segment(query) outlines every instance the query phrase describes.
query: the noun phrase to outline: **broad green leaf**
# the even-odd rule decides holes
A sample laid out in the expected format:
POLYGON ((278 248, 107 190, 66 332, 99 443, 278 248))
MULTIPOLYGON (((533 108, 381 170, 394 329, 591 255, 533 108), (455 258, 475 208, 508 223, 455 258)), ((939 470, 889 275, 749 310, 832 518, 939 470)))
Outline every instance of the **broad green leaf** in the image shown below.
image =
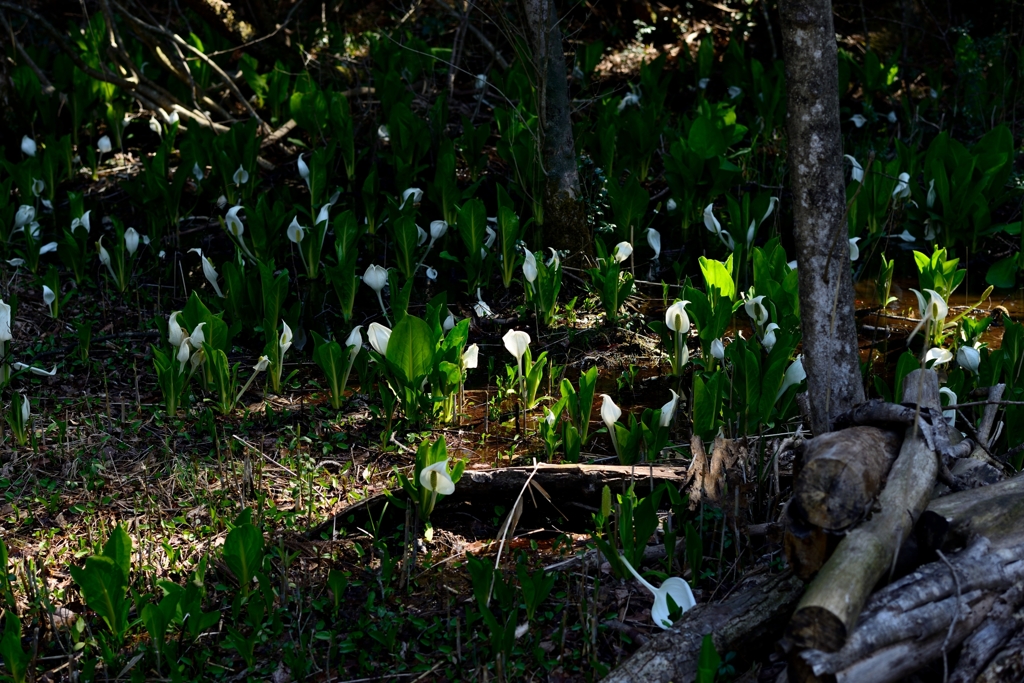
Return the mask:
POLYGON ((132 544, 131 539, 119 523, 103 547, 103 555, 110 558, 118 568, 122 571, 125 585, 129 585, 129 575, 131 562, 132 544))
POLYGON ((126 588, 122 571, 111 558, 103 555, 95 555, 87 558, 84 568, 70 566, 70 573, 79 586, 88 607, 101 616, 117 639, 122 638, 125 631, 128 606, 125 599, 126 588))
POLYGON ((386 359, 402 373, 401 379, 406 386, 419 389, 417 382, 431 371, 433 365, 434 347, 433 337, 427 323, 421 319, 411 315, 407 315, 395 325, 387 347, 386 359))
POLYGON ((239 581, 244 593, 248 593, 252 579, 262 566, 264 542, 262 533, 253 525, 249 523, 243 523, 232 530, 226 538, 223 549, 225 562, 239 581))

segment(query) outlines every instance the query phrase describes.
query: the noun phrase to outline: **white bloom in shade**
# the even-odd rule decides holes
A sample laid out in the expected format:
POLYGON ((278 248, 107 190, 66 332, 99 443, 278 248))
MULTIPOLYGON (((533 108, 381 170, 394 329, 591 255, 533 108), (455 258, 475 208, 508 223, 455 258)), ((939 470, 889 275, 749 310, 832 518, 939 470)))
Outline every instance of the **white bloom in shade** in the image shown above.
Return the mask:
POLYGON ((890 123, 895 124, 897 121, 897 117, 895 111, 890 111, 887 115, 887 119, 890 123))
POLYGON ((227 204, 227 199, 225 195, 221 195, 217 198, 216 203, 217 208, 222 210, 227 204))
POLYGON ((630 257, 633 250, 632 246, 627 242, 624 241, 617 244, 613 250, 612 257, 616 262, 621 263, 630 257))
POLYGON ((225 226, 228 232, 235 238, 240 239, 244 232, 244 225, 238 215, 239 211, 243 209, 242 205, 236 205, 227 211, 225 218, 225 226))
POLYGON ((248 182, 249 178, 249 173, 240 165, 237 170, 233 173, 232 179, 236 186, 239 186, 248 182))
POLYGON ((19 267, 25 264, 25 260, 22 258, 15 258, 11 259, 7 259, 6 262, 13 267, 19 267))
POLYGON ((425 230, 420 226, 416 224, 417 236, 417 246, 422 246, 427 240, 429 236, 426 230, 425 230))
POLYGON ((180 364, 179 373, 183 372, 185 363, 189 361, 190 353, 190 338, 184 338, 180 344, 176 355, 176 359, 180 364))
POLYGON ((33 179, 32 183, 31 190, 34 196, 39 197, 41 193, 45 190, 46 185, 44 181, 40 179, 33 179))
POLYGON ((447 471, 448 463, 447 457, 445 460, 438 462, 426 467, 421 470, 419 480, 420 486, 429 491, 437 493, 439 495, 451 495, 455 489, 455 485, 447 471))
POLYGON ((192 172, 197 181, 202 181, 204 178, 204 172, 197 162, 193 166, 192 172))
POLYGON ((253 367, 254 372, 261 372, 266 370, 270 363, 269 357, 265 355, 261 355, 258 359, 257 363, 253 367))
POLYGON ((620 113, 628 106, 638 106, 640 102, 640 97, 637 93, 630 92, 623 96, 616 110, 620 113))
POLYGON ((536 280, 538 273, 536 259, 535 255, 528 249, 525 252, 525 259, 522 268, 525 277, 528 282, 532 284, 536 280))
MULTIPOLYGON (((496 231, 489 225, 485 226, 486 237, 484 245, 485 249, 490 249, 493 245, 496 239, 497 235, 496 231)), ((485 253, 482 249, 482 254, 486 254, 485 253)))
POLYGON ((363 346, 362 325, 357 325, 350 333, 346 339, 345 343, 346 347, 353 347, 357 350, 363 346))
POLYGON ((796 271, 798 266, 798 262, 794 258, 794 260, 787 262, 787 267, 792 271, 796 271))
POLYGON ((97 148, 100 153, 109 153, 112 149, 112 145, 109 136, 103 135, 97 142, 97 148))
POLYGON ((622 412, 620 408, 615 404, 611 397, 607 394, 602 394, 602 405, 600 411, 601 418, 603 422, 612 436, 613 442, 617 442, 614 428, 615 424, 621 416, 622 412))
POLYGON ((924 289, 928 296, 927 302, 924 295, 920 292, 911 288, 917 297, 921 319, 917 326, 913 329, 907 340, 909 342, 929 321, 933 321, 941 326, 948 313, 948 307, 945 301, 938 292, 932 289, 924 289))
POLYGON ((765 349, 770 353, 776 342, 776 335, 775 330, 780 329, 778 324, 774 323, 769 323, 765 329, 764 335, 762 339, 762 343, 765 349))
POLYGON ((413 205, 419 204, 421 202, 423 195, 423 191, 419 188, 412 187, 414 188, 409 188, 403 191, 402 196, 402 200, 399 208, 403 208, 407 201, 411 201, 413 205))
POLYGON ((854 114, 849 120, 858 128, 863 127, 867 121, 867 120, 863 115, 859 114, 854 114))
POLYGON ((651 617, 655 624, 663 629, 670 629, 672 625, 668 600, 669 596, 682 613, 692 609, 696 604, 692 591, 684 579, 677 577, 671 577, 667 579, 657 588, 643 578, 629 563, 623 555, 619 558, 632 574, 654 597, 654 603, 651 609, 651 617))
POLYGON ((476 90, 483 90, 487 85, 487 75, 482 73, 476 75, 474 81, 474 86, 476 90))
POLYGON ((677 410, 679 398, 678 394, 673 390, 670 389, 672 397, 667 403, 662 406, 660 413, 660 418, 659 423, 661 427, 668 427, 671 423, 677 410))
POLYGON ((29 205, 20 205, 15 215, 14 228, 16 230, 35 221, 36 212, 34 207, 29 205))
POLYGON ((447 315, 442 324, 443 332, 447 333, 453 329, 455 325, 455 319, 452 313, 448 310, 447 315))
POLYGON ((378 138, 384 143, 388 143, 390 140, 389 134, 389 130, 387 125, 382 124, 378 127, 377 132, 378 138))
POLYGON ((742 89, 737 86, 730 86, 727 88, 727 92, 730 98, 731 99, 735 99, 739 97, 742 93, 742 89))
POLYGON ((305 229, 298 223, 296 215, 287 228, 287 235, 290 241, 297 244, 301 243, 305 234, 305 229))
POLYGON ((364 283, 376 292, 381 292, 387 284, 388 278, 388 274, 386 269, 374 264, 370 264, 367 268, 362 277, 364 283))
POLYGON ((15 362, 10 365, 16 371, 26 370, 38 376, 51 377, 55 377, 57 369, 55 365, 50 371, 41 368, 27 365, 27 364, 19 362, 15 362))
POLYGON ((559 253, 554 248, 548 247, 551 252, 551 258, 546 262, 546 266, 550 268, 553 266, 556 269, 560 268, 560 262, 559 253))
POLYGON ((133 227, 129 227, 124 234, 125 247, 129 255, 133 256, 137 251, 140 241, 140 235, 133 227))
POLYGON ((864 169, 856 159, 851 155, 843 155, 851 164, 851 180, 855 182, 863 182, 864 176, 864 169))
POLYGON ((935 180, 933 179, 929 182, 929 187, 926 198, 926 205, 929 209, 933 208, 935 201, 937 196, 935 188, 935 180))
POLYGON ((935 366, 946 364, 954 358, 952 352, 947 349, 936 347, 931 347, 925 354, 924 360, 926 364, 933 361, 935 366))
POLYGON ((282 320, 282 331, 279 337, 279 353, 282 358, 291 346, 293 342, 293 332, 286 322, 282 320))
POLYGON ((37 144, 33 139, 25 135, 21 141, 21 151, 26 155, 30 157, 35 157, 37 150, 37 144))
POLYGON ((657 260, 660 258, 661 248, 661 237, 660 232, 653 228, 648 228, 646 232, 647 241, 649 245, 655 253, 654 259, 657 260))
POLYGON ((718 360, 723 360, 725 351, 724 345, 721 339, 714 339, 711 344, 711 355, 718 360))
POLYGON ((30 416, 30 403, 25 395, 19 392, 21 399, 21 420, 23 425, 27 424, 30 416))
POLYGON ((765 297, 764 295, 748 298, 744 305, 745 310, 747 314, 756 324, 759 327, 763 326, 768 320, 769 314, 762 302, 765 297))
POLYGON ((675 302, 666 310, 665 317, 666 326, 675 333, 680 334, 688 334, 690 327, 690 321, 686 309, 686 305, 691 302, 685 300, 675 302))
POLYGON ((545 414, 544 418, 545 422, 549 427, 553 427, 556 421, 556 416, 549 408, 545 408, 545 414))
POLYGON ((219 275, 210 259, 204 256, 200 248, 191 248, 188 253, 194 252, 198 254, 200 258, 204 275, 214 289, 217 297, 225 298, 219 286, 218 281, 219 275))
POLYGON ((703 214, 704 223, 707 229, 717 236, 731 250, 735 250, 735 243, 731 235, 722 229, 721 225, 713 213, 713 204, 710 204, 705 207, 703 214))
POLYGON ((54 292, 48 285, 42 285, 42 294, 44 302, 48 307, 51 307, 51 313, 52 311, 52 305, 57 297, 54 292))
POLYGON ((666 202, 666 209, 668 212, 672 212, 676 210, 677 206, 677 202, 673 198, 669 198, 666 202))
POLYGON ((50 242, 40 247, 39 254, 42 255, 53 252, 56 252, 58 248, 57 242, 50 242))
POLYGON ((0 343, 7 342, 12 340, 11 313, 11 307, 0 298, 0 343))
POLYGON ((950 410, 943 410, 942 413, 944 418, 951 427, 954 426, 956 418, 956 408, 958 401, 957 394, 947 387, 943 387, 939 389, 940 396, 944 394, 947 398, 947 407, 950 410))
POLYGON ((479 350, 478 345, 474 343, 465 349, 461 358, 463 368, 468 369, 478 368, 479 358, 479 350))
MULTIPOLYGON (((318 225, 329 221, 329 211, 333 204, 329 202, 327 204, 323 205, 319 211, 317 216, 314 222, 314 225, 318 225)), ((322 237, 322 243, 324 238, 326 235, 326 231, 322 237)))
POLYGON ((168 321, 168 342, 173 347, 179 346, 184 338, 184 334, 180 325, 177 321, 177 317, 180 313, 180 311, 175 311, 170 314, 168 321))
POLYGON ((698 87, 701 89, 706 89, 709 83, 710 79, 706 77, 704 78, 699 79, 698 83, 698 87))
POLYGON ((102 240, 103 236, 101 235, 99 239, 96 243, 98 253, 98 257, 102 265, 106 266, 110 272, 112 277, 116 279, 116 275, 113 270, 110 255, 102 244, 102 240))
POLYGON ((91 230, 90 218, 91 210, 86 210, 80 218, 76 218, 72 220, 70 228, 73 234, 78 228, 84 228, 87 234, 91 230))
POLYGON ((909 183, 910 177, 908 173, 904 172, 898 175, 898 181, 892 193, 892 197, 895 199, 904 199, 910 196, 911 192, 910 193, 909 183))
POLYGON ((778 197, 772 196, 769 200, 769 206, 765 213, 762 217, 758 224, 759 225, 766 221, 773 213, 779 201, 780 201, 778 197))
POLYGON ((375 322, 371 322, 369 326, 367 334, 368 341, 373 349, 382 356, 386 355, 388 344, 392 331, 390 328, 375 322))
POLYGON ((442 237, 447 233, 449 227, 447 222, 443 220, 435 220, 430 223, 430 234, 431 244, 442 237))
POLYGON ((487 304, 482 300, 480 287, 477 291, 477 302, 474 306, 474 311, 478 317, 493 317, 493 312, 487 304))
POLYGON ((425 272, 427 279, 431 281, 436 281, 438 274, 437 270, 432 267, 428 267, 425 272))
POLYGON ((905 229, 898 237, 905 242, 912 242, 916 241, 916 237, 908 231, 910 230, 905 229))
POLYGON ((150 118, 148 126, 149 126, 150 130, 157 134, 162 136, 162 129, 158 120, 157 120, 155 116, 150 118))
POLYGON ((857 261, 859 257, 859 249, 858 244, 860 237, 849 238, 850 257, 851 261, 857 261))
POLYGON ((521 362, 521 360, 531 342, 529 334, 523 331, 514 330, 510 330, 502 338, 505 348, 516 358, 517 362, 521 362))
POLYGON ((783 396, 790 386, 798 384, 806 379, 806 372, 803 366, 802 359, 802 354, 794 360, 786 370, 784 374, 783 383, 778 392, 775 400, 777 401, 783 396))
POLYGON ((205 340, 205 333, 203 329, 205 322, 201 322, 196 325, 189 338, 190 343, 194 349, 200 349, 205 340))
POLYGON ((300 176, 305 182, 308 189, 310 186, 310 179, 309 181, 310 172, 309 167, 303 159, 303 155, 299 154, 297 161, 297 168, 300 176))
POLYGON ((978 372, 980 364, 980 353, 976 348, 969 346, 961 346, 956 355, 957 363, 965 369, 975 374, 978 372))

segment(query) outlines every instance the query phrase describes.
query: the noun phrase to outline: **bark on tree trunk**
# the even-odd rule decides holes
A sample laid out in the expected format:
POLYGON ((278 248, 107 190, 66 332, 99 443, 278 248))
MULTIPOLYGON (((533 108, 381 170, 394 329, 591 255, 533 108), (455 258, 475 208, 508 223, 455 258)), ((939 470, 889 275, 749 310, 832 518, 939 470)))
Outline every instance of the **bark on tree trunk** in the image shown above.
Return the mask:
POLYGON ((567 72, 558 14, 554 0, 520 0, 537 81, 537 94, 541 132, 541 155, 545 176, 543 206, 543 222, 546 245, 569 251, 571 260, 581 254, 590 255, 593 249, 581 196, 570 113, 567 72))
POLYGON ((794 202, 794 232, 798 264, 804 357, 803 362, 807 375, 812 432, 819 435, 830 430, 832 417, 863 401, 854 313, 854 298, 849 263, 839 110, 837 48, 833 24, 831 0, 784 0, 780 5, 788 100, 787 119, 790 169, 794 202))

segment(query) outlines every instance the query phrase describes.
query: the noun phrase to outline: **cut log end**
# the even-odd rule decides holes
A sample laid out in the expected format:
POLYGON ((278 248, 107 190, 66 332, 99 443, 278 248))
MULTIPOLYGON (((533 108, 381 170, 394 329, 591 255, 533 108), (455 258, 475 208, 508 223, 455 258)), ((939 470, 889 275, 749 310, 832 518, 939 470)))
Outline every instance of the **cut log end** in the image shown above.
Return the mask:
POLYGON ((847 636, 847 630, 842 621, 827 609, 819 606, 809 606, 797 610, 791 619, 787 632, 787 638, 797 649, 814 649, 826 652, 835 652, 842 648, 847 636))

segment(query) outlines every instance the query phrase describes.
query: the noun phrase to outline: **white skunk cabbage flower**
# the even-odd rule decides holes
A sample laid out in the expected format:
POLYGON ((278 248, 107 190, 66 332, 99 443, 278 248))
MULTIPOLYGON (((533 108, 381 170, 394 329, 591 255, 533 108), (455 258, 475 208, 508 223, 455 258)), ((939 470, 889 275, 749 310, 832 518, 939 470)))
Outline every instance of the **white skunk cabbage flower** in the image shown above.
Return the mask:
POLYGON ((677 577, 671 577, 667 579, 657 588, 643 578, 629 563, 623 555, 619 558, 632 574, 654 597, 654 603, 651 609, 651 617, 655 624, 661 628, 666 630, 671 628, 670 613, 668 599, 669 595, 678 608, 685 612, 693 608, 696 604, 692 591, 684 579, 677 577))
POLYGON ((188 251, 198 253, 201 260, 204 275, 214 289, 217 296, 224 299, 224 296, 219 286, 218 281, 219 275, 212 262, 208 257, 204 256, 200 248, 193 248, 188 251))

